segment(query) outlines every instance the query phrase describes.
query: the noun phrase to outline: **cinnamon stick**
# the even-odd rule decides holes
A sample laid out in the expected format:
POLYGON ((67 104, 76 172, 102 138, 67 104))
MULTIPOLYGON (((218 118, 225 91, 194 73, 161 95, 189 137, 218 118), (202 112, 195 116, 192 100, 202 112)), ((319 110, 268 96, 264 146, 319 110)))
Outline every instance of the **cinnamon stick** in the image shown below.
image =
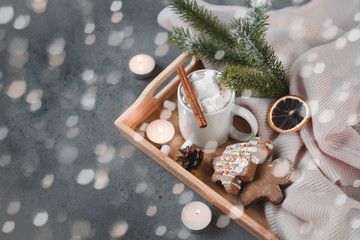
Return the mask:
POLYGON ((207 125, 207 123, 204 115, 199 104, 190 82, 185 71, 184 67, 181 65, 177 67, 177 72, 178 74, 187 98, 189 102, 190 106, 193 111, 195 117, 199 127, 204 129, 207 125))

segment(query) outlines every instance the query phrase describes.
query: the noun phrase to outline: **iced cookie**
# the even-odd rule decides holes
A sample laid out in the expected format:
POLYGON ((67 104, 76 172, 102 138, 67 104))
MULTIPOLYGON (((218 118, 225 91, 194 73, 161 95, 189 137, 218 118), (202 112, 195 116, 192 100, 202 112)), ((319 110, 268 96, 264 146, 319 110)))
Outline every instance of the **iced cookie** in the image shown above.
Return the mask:
POLYGON ((262 138, 254 138, 248 142, 235 144, 228 146, 223 153, 222 156, 212 159, 212 165, 215 171, 212 176, 212 182, 221 182, 227 192, 235 196, 237 196, 241 188, 241 181, 247 182, 253 180, 256 170, 257 164, 265 161, 271 155, 272 149, 272 143, 268 139, 262 138))
POLYGON ((286 186, 290 184, 294 171, 293 163, 289 160, 284 158, 280 158, 272 161, 268 160, 264 163, 258 167, 257 172, 253 181, 249 183, 244 187, 240 193, 239 198, 239 202, 246 207, 247 206, 256 201, 261 199, 265 199, 269 201, 273 204, 279 204, 283 199, 283 194, 280 186, 286 186))

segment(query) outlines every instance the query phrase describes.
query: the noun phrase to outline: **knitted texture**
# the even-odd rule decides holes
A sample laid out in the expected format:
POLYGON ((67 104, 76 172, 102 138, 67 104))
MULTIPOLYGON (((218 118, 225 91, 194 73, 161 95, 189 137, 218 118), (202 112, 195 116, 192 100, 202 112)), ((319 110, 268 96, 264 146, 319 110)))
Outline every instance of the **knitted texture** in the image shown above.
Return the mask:
MULTIPOLYGON (((270 12, 269 27, 267 34, 267 39, 283 63, 287 72, 290 76, 290 94, 298 95, 309 101, 312 113, 312 117, 305 127, 298 132, 281 136, 269 127, 266 117, 267 109, 274 99, 238 98, 236 102, 252 111, 258 120, 260 136, 268 138, 274 142, 274 158, 285 157, 294 162, 296 167, 295 182, 286 189, 286 198, 280 206, 266 204, 265 209, 266 217, 275 235, 282 239, 360 239, 360 46, 360 5, 359 1, 330 0, 314 0, 307 4, 299 7, 292 7, 270 12)), ((237 14, 245 16, 246 8, 237 6, 223 7, 198 1, 225 21, 229 20, 227 16, 237 14)), ((159 23, 165 28, 181 21, 169 15, 165 24, 159 23)), ((165 19, 164 12, 159 14, 159 19, 165 19)))

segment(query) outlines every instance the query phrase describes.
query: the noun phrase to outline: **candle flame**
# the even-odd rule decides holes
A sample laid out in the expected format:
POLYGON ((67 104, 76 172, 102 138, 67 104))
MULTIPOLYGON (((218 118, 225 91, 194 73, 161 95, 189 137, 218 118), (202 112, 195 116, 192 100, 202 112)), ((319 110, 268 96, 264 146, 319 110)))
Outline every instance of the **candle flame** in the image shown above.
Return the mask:
POLYGON ((160 133, 164 132, 163 131, 163 127, 161 125, 158 130, 159 130, 160 133))
POLYGON ((196 212, 197 215, 200 214, 200 209, 197 209, 196 212))
POLYGON ((142 63, 142 57, 140 56, 137 57, 137 62, 140 63, 142 63))

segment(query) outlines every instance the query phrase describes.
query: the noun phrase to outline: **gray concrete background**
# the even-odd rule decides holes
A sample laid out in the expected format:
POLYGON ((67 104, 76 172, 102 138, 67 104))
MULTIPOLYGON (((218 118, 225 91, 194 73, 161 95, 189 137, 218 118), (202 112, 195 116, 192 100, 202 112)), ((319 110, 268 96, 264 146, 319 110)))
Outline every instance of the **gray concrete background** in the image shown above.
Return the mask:
MULTIPOLYGON (((181 53, 159 37, 166 32, 156 23, 157 14, 166 6, 164 0, 123 0, 120 8, 115 6, 111 9, 112 0, 97 1, 93 0, 0 0, 0 7, 0 229, 0 239, 44 239, 55 240, 100 239, 255 239, 232 220, 225 228, 216 227, 216 222, 223 213, 186 186, 182 189, 183 183, 125 140, 113 125, 113 121, 133 103, 151 79, 138 81, 130 73, 127 65, 130 58, 139 53, 147 53, 155 58, 157 74, 181 53), (213 218, 209 227, 199 233, 190 232, 181 223, 180 215, 185 204, 196 199, 205 203, 212 209, 213 218), (178 191, 173 192, 174 186, 178 191)), ((302 1, 275 1, 273 8, 282 8, 302 1)), ((215 4, 236 4, 243 5, 245 1, 233 1, 208 0, 215 4)))

